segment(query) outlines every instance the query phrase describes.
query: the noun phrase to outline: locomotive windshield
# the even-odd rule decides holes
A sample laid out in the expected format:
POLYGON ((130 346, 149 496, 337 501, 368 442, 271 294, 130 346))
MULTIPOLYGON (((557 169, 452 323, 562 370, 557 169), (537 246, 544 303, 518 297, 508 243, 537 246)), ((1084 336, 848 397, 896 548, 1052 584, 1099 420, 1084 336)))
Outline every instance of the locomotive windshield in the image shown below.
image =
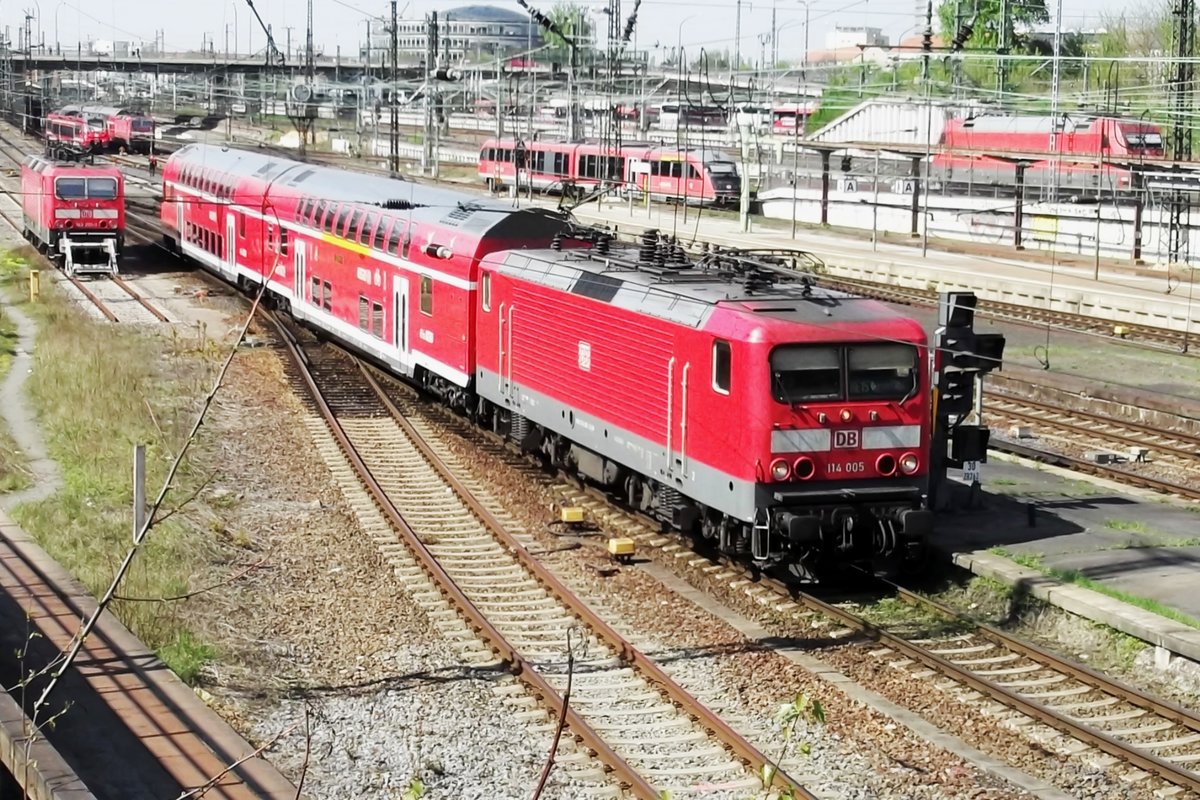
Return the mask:
POLYGON ((144 118, 136 118, 132 121, 131 130, 139 132, 152 132, 154 129, 154 122, 152 119, 144 118))
POLYGON ((727 161, 710 161, 705 164, 710 173, 720 175, 726 175, 737 176, 737 168, 735 163, 727 161))
POLYGON ((913 345, 883 343, 844 346, 787 345, 775 348, 770 355, 772 394, 778 402, 791 404, 843 400, 904 400, 914 395, 918 387, 918 352, 913 345))
POLYGON ((117 182, 115 178, 104 177, 100 178, 69 178, 63 177, 55 180, 55 191, 58 198, 66 200, 97 199, 115 199, 117 195, 117 182))

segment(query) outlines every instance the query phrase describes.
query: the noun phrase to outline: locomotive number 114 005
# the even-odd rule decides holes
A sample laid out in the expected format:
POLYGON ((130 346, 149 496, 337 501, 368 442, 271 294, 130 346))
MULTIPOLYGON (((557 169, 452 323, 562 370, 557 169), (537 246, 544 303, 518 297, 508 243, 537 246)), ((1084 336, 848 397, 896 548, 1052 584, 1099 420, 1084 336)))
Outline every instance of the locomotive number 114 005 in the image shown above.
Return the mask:
POLYGON ((866 472, 866 462, 859 461, 857 462, 833 463, 827 465, 826 472, 829 474, 861 474, 866 472))

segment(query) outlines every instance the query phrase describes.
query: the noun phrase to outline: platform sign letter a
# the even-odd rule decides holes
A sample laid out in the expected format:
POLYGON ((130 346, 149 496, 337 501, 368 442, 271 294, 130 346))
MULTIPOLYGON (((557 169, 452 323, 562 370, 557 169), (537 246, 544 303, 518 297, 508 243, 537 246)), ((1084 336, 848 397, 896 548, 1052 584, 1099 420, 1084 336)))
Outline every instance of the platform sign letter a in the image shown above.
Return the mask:
POLYGON ((590 371, 591 365, 591 348, 589 343, 580 341, 578 345, 578 365, 581 370, 586 371, 590 371))

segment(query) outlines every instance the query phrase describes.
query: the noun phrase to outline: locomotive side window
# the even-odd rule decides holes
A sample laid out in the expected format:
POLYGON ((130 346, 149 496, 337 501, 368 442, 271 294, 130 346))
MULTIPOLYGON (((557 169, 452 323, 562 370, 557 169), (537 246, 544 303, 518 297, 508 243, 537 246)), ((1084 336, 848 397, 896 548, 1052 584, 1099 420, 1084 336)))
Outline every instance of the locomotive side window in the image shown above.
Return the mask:
POLYGON ((482 273, 481 284, 481 289, 482 307, 484 311, 490 311, 492 306, 491 299, 491 273, 482 273))
POLYGON ((826 346, 784 345, 774 349, 769 356, 772 393, 777 401, 788 404, 842 399, 842 384, 841 355, 838 348, 826 346))
POLYGON ((432 316, 433 312, 433 282, 431 277, 423 274, 420 281, 420 311, 425 314, 432 316))
POLYGON ((918 391, 917 350, 914 346, 899 344, 872 344, 847 347, 848 383, 848 398, 852 400, 907 399, 918 391))
POLYGON ((243 214, 238 215, 238 236, 243 239, 246 235, 246 216, 247 215, 243 214))
POLYGON ((722 340, 716 340, 713 344, 712 386, 715 391, 721 394, 729 395, 731 386, 731 347, 729 342, 722 340))
POLYGON ((319 278, 313 277, 311 280, 311 302, 315 305, 321 306, 321 282, 319 278))

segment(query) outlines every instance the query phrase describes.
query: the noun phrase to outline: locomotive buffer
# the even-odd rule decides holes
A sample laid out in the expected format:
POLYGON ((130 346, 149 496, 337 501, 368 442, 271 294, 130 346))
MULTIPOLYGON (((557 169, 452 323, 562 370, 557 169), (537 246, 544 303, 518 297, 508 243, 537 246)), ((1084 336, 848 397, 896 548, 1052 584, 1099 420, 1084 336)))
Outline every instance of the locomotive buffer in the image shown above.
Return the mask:
POLYGON ((974 328, 977 297, 970 292, 950 292, 939 295, 939 328, 935 331, 932 374, 937 378, 933 407, 933 427, 929 495, 929 506, 935 510, 949 507, 949 469, 961 469, 964 478, 970 485, 967 507, 976 504, 980 487, 979 465, 986 463, 990 432, 982 419, 982 381, 986 374, 1001 367, 1006 338, 1000 333, 977 333, 974 328))

